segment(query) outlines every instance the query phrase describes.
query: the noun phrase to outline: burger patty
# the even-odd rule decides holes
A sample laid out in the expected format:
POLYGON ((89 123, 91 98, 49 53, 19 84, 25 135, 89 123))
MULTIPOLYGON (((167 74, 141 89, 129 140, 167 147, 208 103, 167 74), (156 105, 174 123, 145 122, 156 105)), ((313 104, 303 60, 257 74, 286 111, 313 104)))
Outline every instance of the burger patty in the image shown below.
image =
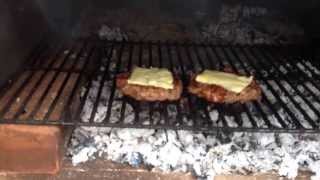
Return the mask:
POLYGON ((122 73, 116 76, 116 85, 119 90, 125 95, 129 96, 137 100, 142 101, 153 101, 178 100, 180 97, 183 89, 181 80, 177 79, 179 78, 174 78, 174 88, 172 89, 167 89, 156 87, 150 86, 146 86, 129 84, 128 82, 129 76, 130 78, 130 73, 122 73))
POLYGON ((249 85, 239 93, 237 93, 227 90, 224 88, 220 86, 201 83, 196 81, 196 76, 192 76, 190 83, 188 87, 188 91, 193 94, 197 96, 205 99, 210 102, 219 103, 234 103, 238 102, 243 103, 254 100, 256 100, 260 99, 261 93, 261 89, 258 84, 255 80, 252 81, 250 85, 249 85))

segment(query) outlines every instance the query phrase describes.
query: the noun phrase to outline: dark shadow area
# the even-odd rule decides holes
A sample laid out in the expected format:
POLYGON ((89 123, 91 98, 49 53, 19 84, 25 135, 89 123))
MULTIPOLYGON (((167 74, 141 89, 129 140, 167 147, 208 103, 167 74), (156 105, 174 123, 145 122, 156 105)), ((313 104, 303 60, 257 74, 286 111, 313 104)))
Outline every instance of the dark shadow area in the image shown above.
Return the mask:
POLYGON ((0 72, 0 85, 12 72, 16 71, 19 66, 25 58, 30 51, 43 36, 44 32, 47 32, 46 25, 46 21, 37 2, 28 0, 0 0, 0 20, 1 24, 0 29, 0 72))

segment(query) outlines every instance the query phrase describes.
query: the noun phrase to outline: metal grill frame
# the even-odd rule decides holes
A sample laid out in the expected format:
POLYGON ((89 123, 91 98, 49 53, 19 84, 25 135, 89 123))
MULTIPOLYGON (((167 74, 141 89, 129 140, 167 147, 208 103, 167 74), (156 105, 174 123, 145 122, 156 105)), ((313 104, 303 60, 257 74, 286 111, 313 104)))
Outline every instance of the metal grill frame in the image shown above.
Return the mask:
MULTIPOLYGON (((220 131, 272 132, 309 133, 320 133, 320 110, 312 104, 296 86, 298 81, 309 81, 320 93, 320 76, 300 59, 314 59, 308 55, 312 50, 311 46, 299 45, 218 45, 201 43, 157 42, 109 41, 84 39, 76 40, 70 44, 81 45, 81 49, 75 50, 73 46, 65 57, 60 67, 53 67, 55 59, 63 53, 69 43, 55 42, 50 46, 46 41, 39 44, 27 59, 21 71, 16 73, 7 84, 2 87, 0 93, 0 100, 18 76, 24 71, 32 71, 29 76, 18 89, 14 96, 18 96, 23 90, 37 70, 43 70, 44 74, 34 86, 31 92, 24 101, 12 119, 5 119, 4 115, 12 105, 14 98, 0 111, 0 124, 58 125, 67 126, 91 126, 104 127, 137 128, 167 129, 201 131, 210 133, 220 131), (190 72, 194 73, 199 72, 199 66, 201 70, 208 68, 221 70, 226 67, 230 68, 236 73, 244 73, 248 75, 254 70, 254 74, 258 81, 264 83, 277 101, 289 116, 294 127, 289 127, 289 123, 284 121, 268 97, 263 93, 261 102, 250 102, 263 121, 266 127, 260 127, 252 114, 250 107, 246 104, 227 105, 223 104, 214 105, 221 115, 218 120, 223 126, 218 126, 211 121, 206 102, 193 96, 186 92, 190 72), (130 71, 133 65, 166 67, 182 79, 184 86, 183 98, 187 101, 188 112, 180 106, 181 102, 167 102, 147 103, 151 124, 146 126, 139 120, 140 108, 141 103, 126 97, 120 99, 116 99, 115 75, 121 72, 130 71), (23 111, 24 106, 31 100, 32 94, 39 86, 45 75, 50 70, 58 71, 42 95, 34 110, 27 120, 19 120, 19 116, 23 111), (64 81, 43 120, 35 120, 34 116, 60 71, 68 74, 64 81), (79 75, 69 97, 68 96, 60 119, 55 121, 49 119, 72 72, 79 75), (93 82, 98 75, 102 76, 94 105, 88 122, 81 121, 81 115, 93 82), (104 121, 99 123, 94 121, 104 86, 105 81, 111 81, 111 91, 104 121), (276 88, 270 84, 271 79, 288 98, 293 105, 305 119, 312 128, 305 128, 295 114, 280 97, 276 88), (316 121, 309 116, 280 81, 284 80, 318 117, 316 121), (115 123, 109 122, 111 114, 112 105, 114 101, 122 101, 119 122, 115 123), (134 104, 135 114, 134 124, 123 124, 125 110, 128 103, 134 104), (86 88, 76 111, 72 113, 70 107, 78 91, 81 87, 82 82, 86 82, 86 88), (241 108, 241 112, 247 114, 251 127, 244 127, 240 113, 231 111, 232 105, 241 108), (174 122, 170 124, 166 108, 169 104, 174 105, 178 113, 174 122), (262 102, 275 117, 281 127, 274 127, 268 118, 268 113, 262 108, 262 102), (151 116, 157 111, 165 122, 161 124, 152 124, 153 120, 151 116), (40 58, 50 57, 52 60, 47 68, 38 66, 40 58), (81 69, 75 69, 80 58, 84 52, 88 55, 81 69), (231 128, 226 117, 226 113, 231 113, 237 126, 231 128), (64 65, 69 61, 72 53, 77 54, 70 69, 64 69, 64 65), (314 78, 311 78, 296 65, 299 61, 314 78), (101 66, 109 70, 111 63, 115 63, 115 71, 101 71, 101 66), (183 117, 187 117, 194 124, 190 126, 183 123, 183 117), (281 72, 280 65, 289 70, 288 74, 281 72), (267 76, 262 73, 262 70, 271 70, 267 76), (143 58, 143 51, 147 52, 149 58, 143 58), (102 59, 107 59, 108 63, 103 65, 102 59), (114 51, 116 51, 117 59, 113 60, 114 51), (134 51, 138 58, 133 62, 134 51), (199 111, 203 112, 204 117, 200 117, 199 111), (55 54, 49 52, 53 47, 55 54), (126 52, 128 58, 123 58, 126 52), (92 62, 92 68, 87 67, 92 62), (153 109, 156 105, 161 108, 153 109)), ((320 104, 320 97, 307 86, 302 84, 303 88, 320 104)), ((320 62, 312 61, 314 66, 320 69, 320 62)))

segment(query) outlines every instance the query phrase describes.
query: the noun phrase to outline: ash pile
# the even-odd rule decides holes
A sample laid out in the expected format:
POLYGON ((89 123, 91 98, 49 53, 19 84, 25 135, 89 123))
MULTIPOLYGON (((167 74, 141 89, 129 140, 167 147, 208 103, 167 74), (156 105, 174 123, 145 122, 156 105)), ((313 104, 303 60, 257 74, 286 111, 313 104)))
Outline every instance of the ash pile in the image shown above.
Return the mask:
POLYGON ((221 4, 220 12, 212 17, 207 13, 203 14, 199 11, 200 16, 193 17, 191 11, 188 16, 178 17, 164 13, 160 13, 156 12, 149 14, 145 12, 141 12, 137 13, 134 9, 106 10, 102 8, 90 7, 86 10, 85 16, 81 19, 80 24, 82 32, 80 34, 85 37, 95 35, 101 38, 107 39, 119 34, 123 35, 116 37, 134 40, 151 40, 156 41, 161 40, 188 41, 211 42, 215 44, 279 44, 277 43, 286 44, 295 43, 303 41, 305 37, 304 29, 299 26, 295 21, 284 15, 276 9, 267 8, 260 6, 250 6, 243 2, 235 5, 225 4, 221 4), (119 29, 124 30, 126 33, 122 34, 119 29), (101 24, 106 24, 102 29, 101 24))
POLYGON ((304 35, 304 30, 295 23, 291 22, 285 17, 274 15, 277 14, 270 9, 262 7, 246 6, 241 4, 232 6, 228 5, 223 5, 220 14, 219 19, 215 22, 208 22, 204 24, 201 28, 200 36, 203 41, 207 41, 219 43, 244 44, 284 44, 297 43, 303 41, 304 35))
MULTIPOLYGON (((267 172, 274 172, 289 178, 293 178, 297 176, 299 170, 307 170, 314 173, 313 179, 319 179, 320 175, 319 171, 320 167, 320 136, 314 135, 262 133, 225 133, 219 132, 216 134, 197 133, 189 131, 158 130, 142 129, 97 128, 96 127, 78 127, 74 132, 69 147, 68 151, 74 165, 98 158, 101 158, 121 163, 127 163, 136 167, 146 167, 156 171, 173 172, 173 171, 186 172, 191 172, 200 179, 211 179, 218 174, 251 174, 267 172)), ((202 37, 206 39, 218 39, 226 42, 245 43, 271 43, 279 40, 269 35, 256 33, 256 38, 252 39, 247 30, 241 30, 233 32, 228 32, 229 26, 222 23, 218 26, 208 26, 207 31, 203 31, 202 37), (240 33, 239 38, 227 33, 229 33, 240 33)), ((127 40, 131 38, 119 28, 115 28, 103 25, 99 32, 100 38, 105 39, 127 40)), ((100 76, 94 82, 84 109, 81 115, 82 121, 88 121, 91 113, 94 101, 98 93, 100 76)), ((106 105, 110 92, 111 82, 104 84, 101 101, 98 106, 97 113, 94 121, 99 122, 103 120, 107 110, 106 105)), ((112 107, 110 120, 115 122, 119 119, 121 106, 121 102, 115 101, 112 107)), ((133 108, 129 104, 124 117, 126 123, 132 122, 134 118, 133 108)), ((219 116, 215 110, 212 116, 219 116)), ((116 93, 115 97, 121 97, 121 94, 116 93)), ((222 9, 222 14, 229 10, 222 9)), ((147 117, 144 123, 149 123, 147 117)), ((283 95, 284 101, 288 99, 283 95)), ((245 14, 250 14, 249 10, 245 14)), ((238 26, 237 22, 233 26, 238 26)), ((102 72, 107 70, 102 68, 102 72)), ((284 112, 283 116, 287 116, 284 112)), ((227 21, 222 19, 222 22, 227 21)))
POLYGON ((320 168, 319 153, 320 147, 319 136, 280 134, 259 134, 241 133, 210 135, 185 131, 130 129, 90 128, 77 128, 74 134, 70 149, 74 165, 90 160, 98 158, 102 158, 121 163, 127 163, 133 166, 145 166, 150 167, 154 170, 158 170, 166 172, 191 172, 200 179, 213 179, 214 175, 221 174, 249 174, 263 172, 275 172, 282 176, 293 178, 297 176, 298 170, 308 170, 315 173, 314 179, 319 179, 318 169, 320 168))

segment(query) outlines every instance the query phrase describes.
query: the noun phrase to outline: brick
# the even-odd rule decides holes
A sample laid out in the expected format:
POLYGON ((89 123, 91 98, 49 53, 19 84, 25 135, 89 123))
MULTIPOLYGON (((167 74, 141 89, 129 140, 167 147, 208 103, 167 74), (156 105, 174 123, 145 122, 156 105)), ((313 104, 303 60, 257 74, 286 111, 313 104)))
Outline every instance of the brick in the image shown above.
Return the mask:
POLYGON ((59 171, 62 157, 63 143, 63 134, 61 128, 57 127, 20 125, 0 125, 0 173, 9 174, 27 174, 31 173, 50 174, 54 174, 59 171))
MULTIPOLYGON (((39 173, 44 174, 54 174, 59 171, 63 148, 64 137, 67 131, 63 132, 62 128, 53 126, 41 126, 19 125, 0 125, 0 173, 11 174, 39 173)), ((0 100, 0 111, 13 99, 14 100, 9 109, 5 112, 4 117, 6 119, 12 119, 23 105, 23 113, 18 115, 16 120, 23 121, 27 120, 27 118, 36 107, 36 103, 40 102, 40 98, 44 93, 46 88, 49 87, 49 83, 57 73, 57 79, 53 83, 47 94, 42 102, 40 107, 36 112, 34 119, 42 121, 52 104, 54 99, 58 98, 57 95, 61 86, 68 73, 53 71, 49 71, 45 76, 44 75, 45 71, 35 71, 34 75, 22 91, 16 96, 15 93, 23 82, 31 72, 29 71, 23 72, 13 84, 12 87, 7 90, 5 94, 0 100), (35 84, 39 81, 41 76, 44 77, 40 83, 38 88, 33 91, 35 84), (30 95, 31 97, 27 104, 23 104, 24 100, 30 95)), ((65 86, 49 118, 51 120, 58 120, 62 117, 62 113, 65 109, 66 101, 70 95, 79 76, 77 73, 72 73, 65 86)), ((79 92, 76 92, 76 96, 74 98, 70 107, 71 113, 75 111, 74 110, 79 104, 79 92)))

